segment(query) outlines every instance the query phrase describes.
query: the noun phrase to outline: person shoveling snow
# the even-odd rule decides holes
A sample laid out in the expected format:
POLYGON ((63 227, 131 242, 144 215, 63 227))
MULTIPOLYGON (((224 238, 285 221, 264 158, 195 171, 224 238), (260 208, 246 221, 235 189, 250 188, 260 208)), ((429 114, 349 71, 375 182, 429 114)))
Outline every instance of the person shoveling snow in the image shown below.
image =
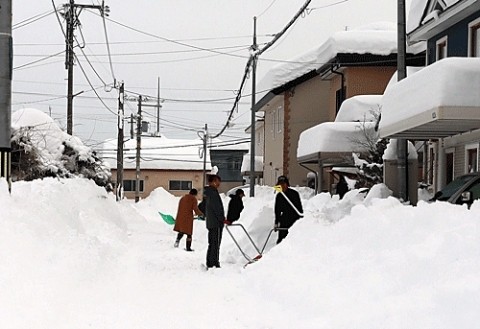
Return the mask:
POLYGON ((198 202, 196 196, 198 195, 198 191, 196 189, 192 189, 189 193, 185 195, 180 199, 177 212, 174 229, 172 229, 176 232, 178 232, 174 247, 178 247, 181 239, 185 235, 187 235, 186 244, 186 251, 193 251, 191 248, 192 241, 194 213, 198 216, 202 216, 203 214, 198 207, 198 202))

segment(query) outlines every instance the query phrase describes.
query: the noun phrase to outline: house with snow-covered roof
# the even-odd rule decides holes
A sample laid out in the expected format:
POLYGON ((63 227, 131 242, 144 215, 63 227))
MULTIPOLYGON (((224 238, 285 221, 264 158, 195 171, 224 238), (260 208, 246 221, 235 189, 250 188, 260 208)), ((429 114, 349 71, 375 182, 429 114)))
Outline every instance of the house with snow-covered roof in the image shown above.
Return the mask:
POLYGON ((480 60, 480 0, 414 0, 411 7, 407 29, 409 43, 427 42, 427 67, 399 82, 386 90, 383 100, 382 117, 379 127, 381 137, 404 138, 423 142, 424 156, 421 160, 425 169, 423 180, 432 185, 435 192, 457 177, 465 173, 478 171, 480 136, 480 60))
MULTIPOLYGON (((203 159, 200 152, 203 147, 203 141, 199 139, 190 140, 184 139, 171 139, 162 135, 154 137, 142 135, 140 165, 140 198, 146 198, 155 188, 162 187, 173 195, 180 196, 187 193, 190 189, 195 188, 201 190, 203 183, 203 159)), ((136 139, 129 139, 124 146, 124 179, 123 183, 126 198, 134 198, 136 187, 136 139)), ((116 180, 117 160, 116 156, 117 148, 117 139, 112 139, 104 142, 102 152, 102 158, 110 165, 112 172, 112 179, 116 180)), ((207 170, 211 170, 210 153, 207 149, 207 170)))
MULTIPOLYGON (((264 183, 268 185, 275 184, 277 177, 281 175, 288 175, 292 185, 306 185, 308 170, 319 170, 317 163, 313 169, 307 169, 297 162, 297 151, 300 133, 321 123, 334 121, 344 100, 357 95, 371 94, 381 95, 396 68, 397 46, 396 25, 391 23, 375 23, 364 27, 335 33, 326 41, 309 52, 287 62, 278 65, 271 70, 259 84, 259 90, 268 90, 255 105, 255 111, 264 111, 264 183)), ((412 52, 407 55, 409 65, 424 65, 424 56, 412 52)), ((328 186, 328 181, 322 181, 321 186, 328 186)), ((312 144, 319 143, 315 140, 310 140, 312 144)))

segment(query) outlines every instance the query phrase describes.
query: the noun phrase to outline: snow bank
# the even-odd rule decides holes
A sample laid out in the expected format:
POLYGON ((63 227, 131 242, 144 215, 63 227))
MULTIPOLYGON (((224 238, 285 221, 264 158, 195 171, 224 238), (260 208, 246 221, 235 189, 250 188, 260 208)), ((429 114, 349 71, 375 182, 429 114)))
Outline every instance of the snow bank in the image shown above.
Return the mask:
MULTIPOLYGON (((385 150, 383 156, 382 155, 383 160, 397 160, 398 158, 397 150, 398 140, 396 139, 390 139, 386 149, 385 150)), ((412 142, 408 141, 408 159, 410 159, 414 160, 418 158, 418 154, 416 149, 412 142)))
MULTIPOLYGON (((158 210, 174 211, 178 199, 159 189, 137 204, 127 200, 116 204, 114 196, 86 180, 47 180, 14 183, 11 197, 4 181, 0 181, 0 206, 2 210, 2 229, 0 235, 0 328, 7 328, 191 328, 369 328, 475 328, 479 322, 480 282, 478 275, 480 268, 480 203, 474 203, 471 209, 445 203, 430 204, 422 202, 416 207, 402 205, 398 200, 387 196, 383 186, 374 187, 366 198, 357 191, 349 191, 342 200, 323 193, 309 199, 308 189, 301 189, 306 216, 293 226, 288 237, 278 246, 271 242, 269 250, 260 261, 243 269, 244 262, 226 232, 223 239, 221 257, 222 268, 204 272, 199 264, 205 262, 206 238, 205 222, 194 221, 193 254, 173 247, 175 232, 154 212, 158 210)), ((255 198, 244 198, 246 208, 239 219, 257 239, 263 242, 273 222, 273 188, 260 187, 255 198)), ((247 244, 236 230, 241 246, 247 244)))

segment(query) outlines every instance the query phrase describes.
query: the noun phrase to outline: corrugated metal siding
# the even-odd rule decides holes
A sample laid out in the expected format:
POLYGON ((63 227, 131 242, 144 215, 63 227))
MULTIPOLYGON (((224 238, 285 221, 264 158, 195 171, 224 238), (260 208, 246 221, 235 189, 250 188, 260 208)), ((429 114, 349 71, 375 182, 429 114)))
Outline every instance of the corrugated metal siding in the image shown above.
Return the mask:
POLYGON ((465 174, 465 144, 458 146, 455 147, 454 171, 454 174, 455 178, 465 174))

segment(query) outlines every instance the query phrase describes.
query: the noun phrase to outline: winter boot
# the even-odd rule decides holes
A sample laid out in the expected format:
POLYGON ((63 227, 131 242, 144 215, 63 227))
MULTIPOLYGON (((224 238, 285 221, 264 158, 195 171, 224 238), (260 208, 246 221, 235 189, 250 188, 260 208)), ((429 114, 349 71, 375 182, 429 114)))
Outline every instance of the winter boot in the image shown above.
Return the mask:
POLYGON ((174 244, 174 248, 178 248, 179 246, 180 240, 177 239, 174 244))
POLYGON ((185 250, 190 252, 195 250, 191 249, 192 240, 191 238, 187 238, 186 243, 186 248, 185 250))

